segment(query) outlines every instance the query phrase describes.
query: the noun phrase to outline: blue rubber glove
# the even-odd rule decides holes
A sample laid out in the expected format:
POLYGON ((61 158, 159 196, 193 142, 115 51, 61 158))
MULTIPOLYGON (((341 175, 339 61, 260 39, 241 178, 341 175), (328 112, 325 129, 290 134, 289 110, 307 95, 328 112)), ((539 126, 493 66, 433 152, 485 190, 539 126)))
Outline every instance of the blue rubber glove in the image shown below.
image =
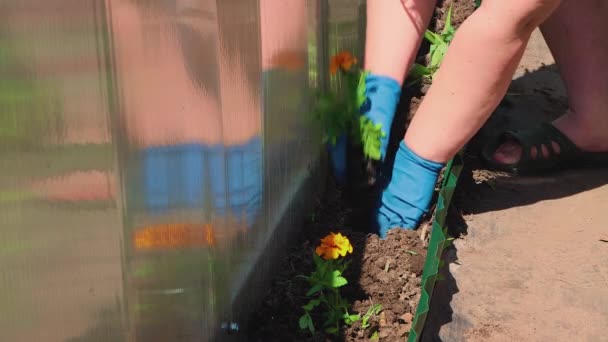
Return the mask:
POLYGON ((261 209, 263 184, 262 143, 260 138, 256 137, 243 144, 232 146, 210 148, 208 155, 210 183, 216 212, 219 216, 231 215, 244 222, 249 229, 253 225, 261 209))
POLYGON ((401 91, 401 86, 396 80, 389 77, 377 75, 370 73, 365 76, 365 93, 366 99, 360 109, 361 113, 375 125, 379 123, 384 134, 380 141, 380 146, 381 160, 385 159, 390 136, 390 132, 396 109, 400 99, 401 91))
POLYGON ((385 238, 388 231, 393 228, 415 229, 423 215, 427 213, 432 199, 438 176, 444 165, 421 158, 408 148, 403 140, 396 154, 391 180, 382 194, 381 204, 376 216, 380 237, 385 238))

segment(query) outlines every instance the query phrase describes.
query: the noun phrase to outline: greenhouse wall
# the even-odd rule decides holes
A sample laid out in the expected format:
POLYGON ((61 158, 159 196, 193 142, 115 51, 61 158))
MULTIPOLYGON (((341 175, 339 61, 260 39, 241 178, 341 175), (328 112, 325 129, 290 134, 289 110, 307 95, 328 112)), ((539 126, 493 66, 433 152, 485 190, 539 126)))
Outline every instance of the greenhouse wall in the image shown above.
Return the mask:
POLYGON ((264 292, 286 242, 297 231, 324 183, 326 158, 322 142, 322 129, 309 112, 316 90, 340 86, 328 74, 329 57, 343 49, 362 55, 364 1, 338 0, 88 0, 19 0, 0 3, 0 269, 0 341, 195 341, 224 340, 242 328, 251 309, 264 292))

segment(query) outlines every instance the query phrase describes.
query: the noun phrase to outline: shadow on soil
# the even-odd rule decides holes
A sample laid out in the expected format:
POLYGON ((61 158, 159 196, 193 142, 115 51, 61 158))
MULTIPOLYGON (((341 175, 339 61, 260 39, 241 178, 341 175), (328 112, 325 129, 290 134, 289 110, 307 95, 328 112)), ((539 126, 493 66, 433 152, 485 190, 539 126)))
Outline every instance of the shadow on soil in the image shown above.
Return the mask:
MULTIPOLYGON (((491 118, 470 143, 467 149, 466 162, 448 219, 450 235, 457 237, 466 235, 468 227, 463 215, 476 214, 528 205, 542 201, 559 199, 597 188, 608 184, 608 173, 603 170, 574 170, 532 177, 512 176, 485 170, 479 158, 479 153, 485 142, 508 129, 528 127, 540 122, 553 120, 567 109, 567 99, 556 66, 544 66, 536 71, 528 73, 512 82, 509 92, 491 118)), ((458 265, 458 250, 454 245, 443 252, 445 266, 439 271, 444 279, 436 284, 432 299, 430 311, 421 340, 426 341, 461 340, 463 332, 467 329, 466 322, 453 321, 452 298, 459 292, 458 283, 449 270, 449 265, 454 264, 458 265), (459 336, 441 334, 442 327, 449 323, 453 325, 449 332, 460 332, 459 336)))

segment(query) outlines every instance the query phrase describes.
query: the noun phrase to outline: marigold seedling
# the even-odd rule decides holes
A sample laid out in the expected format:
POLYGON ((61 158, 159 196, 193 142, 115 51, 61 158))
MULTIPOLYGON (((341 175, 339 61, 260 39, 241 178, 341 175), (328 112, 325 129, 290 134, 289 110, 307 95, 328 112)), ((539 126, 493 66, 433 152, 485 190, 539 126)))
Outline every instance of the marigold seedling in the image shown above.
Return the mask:
POLYGON ((335 334, 339 332, 340 321, 348 325, 360 319, 360 315, 348 313, 349 304, 340 294, 340 288, 348 284, 348 280, 342 275, 350 263, 343 258, 353 252, 353 247, 347 237, 341 234, 331 233, 323 238, 313 253, 314 271, 308 276, 301 275, 297 277, 304 279, 309 283, 310 287, 306 294, 310 299, 308 303, 302 307, 304 311, 298 322, 300 329, 315 333, 315 327, 311 313, 314 310, 322 308, 323 328, 326 333, 335 334))
POLYGON ((375 317, 380 313, 382 309, 382 305, 380 304, 375 304, 370 307, 366 313, 362 318, 361 327, 362 329, 366 329, 370 327, 369 321, 370 323, 371 318, 375 317))
POLYGON ((358 97, 356 95, 357 87, 360 76, 362 73, 357 66, 357 58, 347 51, 342 51, 336 55, 332 56, 330 62, 330 73, 339 79, 344 86, 343 88, 324 92, 317 92, 311 115, 322 125, 324 132, 324 143, 335 145, 337 141, 340 137, 348 134, 353 135, 357 134, 356 128, 358 127, 357 119, 359 115, 358 97))

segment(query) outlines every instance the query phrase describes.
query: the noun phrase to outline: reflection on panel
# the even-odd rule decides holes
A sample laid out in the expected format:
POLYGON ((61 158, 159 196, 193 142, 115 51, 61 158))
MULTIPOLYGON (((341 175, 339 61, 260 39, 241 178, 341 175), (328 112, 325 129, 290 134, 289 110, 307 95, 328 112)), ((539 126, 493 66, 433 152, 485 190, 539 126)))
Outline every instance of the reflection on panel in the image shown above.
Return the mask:
POLYGON ((121 261, 121 241, 122 227, 119 208, 115 154, 116 147, 112 138, 107 74, 101 40, 104 29, 101 3, 59 0, 38 1, 37 0, 3 1, 0 5, 0 232, 0 341, 74 341, 91 340, 120 341, 123 337, 122 315, 123 295, 121 261))
POLYGON ((266 243, 277 231, 278 222, 293 228, 299 224, 303 209, 289 205, 310 194, 299 192, 320 159, 320 130, 309 112, 312 88, 326 85, 325 67, 331 53, 343 48, 357 52, 360 8, 347 1, 287 0, 90 0, 22 0, 0 4, 0 231, 0 341, 204 341, 213 339, 218 329, 251 308, 235 308, 232 301, 242 290, 250 297, 264 295, 264 289, 244 287, 246 277, 263 275, 255 266, 270 269, 276 260, 259 260, 263 252, 284 247, 266 243))
POLYGON ((216 297, 214 280, 209 275, 214 271, 216 234, 222 234, 222 216, 213 216, 218 200, 224 193, 224 150, 222 145, 221 108, 219 102, 216 14, 214 2, 108 0, 108 20, 112 34, 110 47, 114 66, 119 127, 122 146, 120 150, 120 166, 124 173, 123 183, 125 203, 124 209, 125 259, 124 271, 128 331, 135 341, 206 340, 214 315, 216 297))

